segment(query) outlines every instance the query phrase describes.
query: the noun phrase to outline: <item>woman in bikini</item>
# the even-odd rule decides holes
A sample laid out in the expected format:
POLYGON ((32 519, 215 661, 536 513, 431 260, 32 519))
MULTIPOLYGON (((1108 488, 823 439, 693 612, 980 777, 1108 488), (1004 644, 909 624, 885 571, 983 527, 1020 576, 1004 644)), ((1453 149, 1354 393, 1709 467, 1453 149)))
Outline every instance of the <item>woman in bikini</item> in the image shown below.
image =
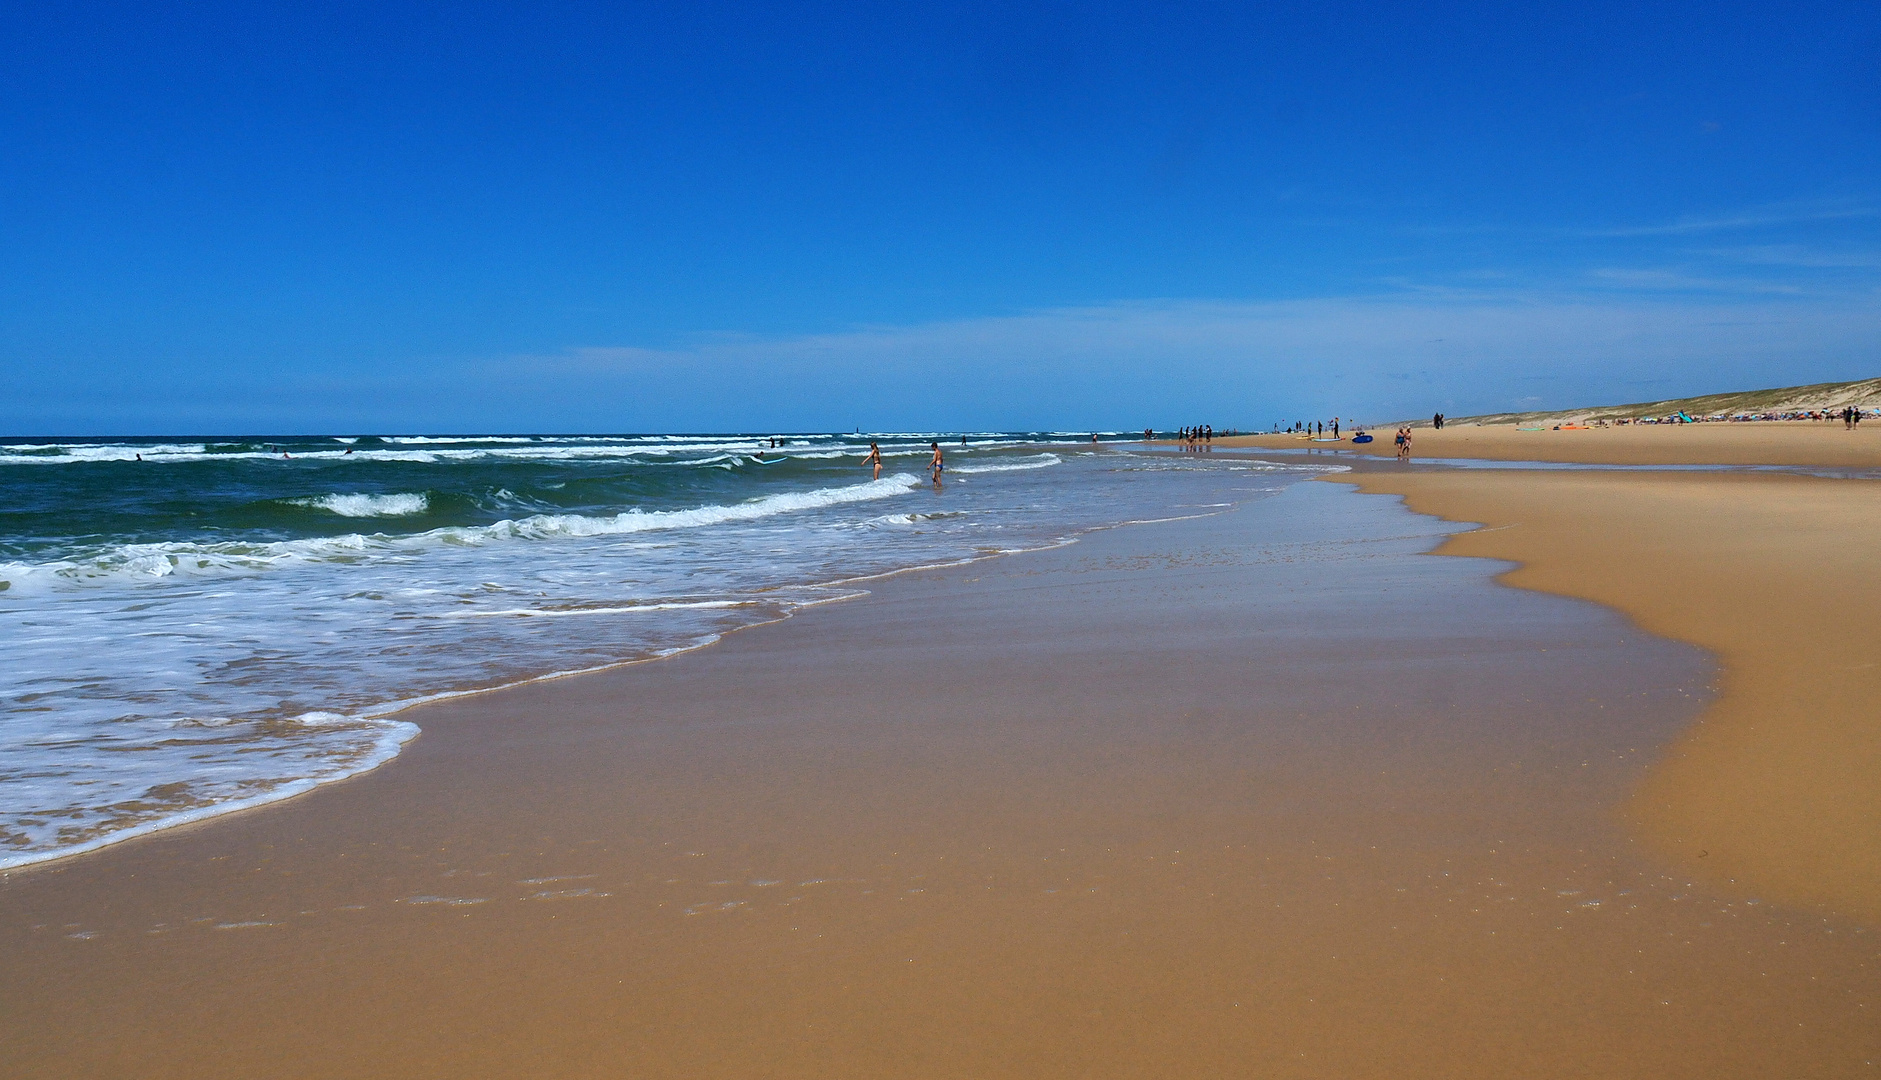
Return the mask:
POLYGON ((883 462, 879 446, 875 441, 871 441, 870 451, 865 457, 862 463, 866 466, 872 464, 874 470, 873 479, 879 480, 883 466, 883 462))

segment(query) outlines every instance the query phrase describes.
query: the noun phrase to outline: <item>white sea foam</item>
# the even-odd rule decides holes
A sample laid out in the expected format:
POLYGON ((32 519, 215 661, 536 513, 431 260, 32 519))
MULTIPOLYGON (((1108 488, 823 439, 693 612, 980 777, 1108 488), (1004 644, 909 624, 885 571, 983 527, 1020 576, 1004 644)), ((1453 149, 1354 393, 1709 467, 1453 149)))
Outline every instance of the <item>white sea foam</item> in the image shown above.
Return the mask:
MULTIPOLYGON (((195 455, 229 463, 227 506, 238 522, 261 492, 305 506, 298 535, 186 523, 148 542, 80 545, 53 528, 0 568, 0 617, 7 620, 0 679, 0 867, 59 856, 171 825, 289 796, 387 760, 417 729, 390 718, 400 707, 700 648, 732 630, 862 593, 859 583, 920 567, 956 565, 1002 551, 1064 544, 1081 531, 1217 498, 1226 463, 1169 461, 1169 466, 1216 477, 1179 499, 1185 485, 1107 485, 1101 477, 1130 463, 1120 454, 1008 454, 948 447, 950 466, 994 474, 937 490, 908 472, 861 483, 866 438, 799 439, 793 467, 690 474, 646 467, 749 456, 769 440, 676 436, 471 445, 362 446, 356 453, 291 449, 293 464, 255 443, 94 444, 22 444, 0 449, 35 463, 195 455), (363 494, 332 478, 304 497, 303 476, 347 477, 356 462, 400 461, 402 492, 363 494), (396 523, 418 513, 465 513, 459 524, 399 535, 396 523), (386 522, 336 536, 307 535, 351 517, 386 522), (552 500, 618 499, 603 512, 556 509, 552 500), (454 470, 456 462, 526 461, 527 470, 454 470), (624 478, 664 494, 639 501, 606 486, 624 478)), ((97 484, 23 468, 0 478, 76 498, 97 484)), ((918 461, 927 455, 925 439, 883 450, 918 461)), ((120 465, 136 486, 161 475, 120 465)), ((1249 474, 1239 474, 1231 491, 1250 491, 1249 474)), ((161 477, 147 491, 174 487, 161 477)))
POLYGON ((353 534, 266 542, 165 542, 117 545, 86 559, 65 559, 39 564, 0 562, 0 591, 29 590, 57 585, 97 583, 114 579, 148 579, 184 575, 204 576, 243 575, 313 563, 355 563, 375 557, 406 555, 443 547, 478 546, 500 541, 615 536, 752 521, 777 515, 875 500, 905 494, 919 482, 909 474, 896 475, 850 486, 769 495, 741 503, 665 511, 627 511, 616 515, 542 514, 480 526, 450 526, 406 536, 353 534))
POLYGON ((780 514, 875 500, 904 494, 919 482, 913 475, 897 474, 881 479, 849 486, 770 495, 734 505, 711 505, 685 510, 659 511, 632 510, 609 517, 578 515, 539 515, 517 522, 502 522, 483 528, 493 535, 511 535, 537 538, 559 535, 582 536, 616 535, 658 530, 697 527, 752 520, 780 514))
POLYGON ((626 605, 544 609, 520 608, 440 613, 437 618, 534 617, 560 617, 639 613, 646 614, 666 611, 723 609, 748 606, 753 602, 742 600, 722 600, 718 601, 675 602, 626 605))
MULTIPOLYGON (((318 461, 432 463, 456 461, 665 459, 724 454, 742 457, 771 448, 767 437, 658 436, 541 438, 528 436, 390 436, 377 445, 357 446, 357 437, 334 437, 333 442, 345 445, 321 449, 290 443, 274 446, 249 442, 142 444, 82 443, 24 443, 0 445, 0 464, 53 465, 142 460, 149 464, 281 460, 284 449, 292 461, 318 461)), ((891 435, 827 437, 818 441, 791 440, 788 445, 798 449, 789 456, 813 461, 866 454, 870 438, 932 440, 929 432, 891 435)), ((958 448, 960 452, 989 452, 1027 445, 1089 446, 1083 440, 1058 434, 1039 439, 985 438, 958 448)), ((885 456, 921 457, 929 452, 925 446, 893 441, 882 449, 885 456)))
POLYGON ((425 512, 429 507, 428 495, 421 493, 373 494, 369 493, 336 493, 321 496, 287 500, 290 504, 325 510, 342 517, 356 518, 408 516, 425 512))
POLYGON ((15 453, 0 454, 0 464, 50 464, 134 461, 141 457, 147 461, 179 460, 184 459, 197 460, 212 456, 203 444, 128 445, 114 444, 13 444, 3 448, 15 453))
POLYGON ((314 733, 307 738, 284 737, 279 724, 243 733, 220 730, 243 722, 203 723, 193 725, 218 729, 209 740, 192 740, 173 732, 164 742, 193 744, 199 748, 186 759, 169 756, 155 766, 146 755, 121 753, 141 746, 137 736, 119 732, 108 742, 74 740, 69 732, 56 728, 46 742, 10 729, 0 748, 24 767, 0 769, 5 798, 0 805, 0 840, 39 841, 23 851, 0 847, 0 871, 92 850, 163 829, 289 798, 330 782, 367 772, 392 759, 419 731, 418 725, 401 721, 311 713, 293 719, 314 733), (41 747, 57 748, 52 763, 37 759, 41 747), (42 823, 47 817, 59 822, 55 830, 42 823), (205 752, 211 744, 223 753, 205 752))
POLYGON ((1062 460, 1057 454, 1045 453, 1032 458, 1025 458, 1007 462, 979 465, 963 465, 950 468, 949 472, 957 475, 1023 471, 1053 467, 1062 464, 1062 460))
MULTIPOLYGON (((429 463, 492 460, 635 460, 699 454, 749 454, 768 447, 754 440, 668 445, 593 444, 589 445, 548 444, 508 445, 458 445, 431 440, 405 442, 411 448, 313 449, 285 448, 289 461, 320 461, 429 463)), ((0 464, 49 465, 141 461, 147 464, 281 460, 284 454, 278 450, 228 450, 212 452, 207 446, 172 446, 7 447, 15 451, 35 449, 60 451, 56 453, 0 453, 0 464)))
POLYGON ((540 441, 535 437, 529 436, 440 436, 436 437, 418 436, 394 436, 383 440, 394 444, 452 444, 481 443, 502 444, 506 443, 523 444, 540 441))

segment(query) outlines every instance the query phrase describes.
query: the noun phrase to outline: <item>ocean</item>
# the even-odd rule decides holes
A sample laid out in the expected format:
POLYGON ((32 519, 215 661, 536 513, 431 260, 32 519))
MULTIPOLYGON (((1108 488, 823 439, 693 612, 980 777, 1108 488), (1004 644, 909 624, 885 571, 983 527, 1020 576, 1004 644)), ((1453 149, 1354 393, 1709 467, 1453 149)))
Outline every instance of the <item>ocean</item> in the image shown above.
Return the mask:
POLYGON ((84 850, 145 832, 286 797, 387 762, 419 729, 397 714, 414 703, 671 654, 707 644, 727 632, 863 592, 869 577, 1066 543, 1093 529, 1215 511, 1196 492, 1268 495, 1324 467, 1217 455, 1153 452, 1129 436, 1023 432, 769 435, 282 437, 0 441, 0 870, 84 850), (933 440, 947 452, 946 482, 936 488, 925 471, 933 440), (877 480, 860 464, 874 438, 887 465, 877 480), (1169 472, 1207 472, 1207 486, 1151 481, 1169 472))

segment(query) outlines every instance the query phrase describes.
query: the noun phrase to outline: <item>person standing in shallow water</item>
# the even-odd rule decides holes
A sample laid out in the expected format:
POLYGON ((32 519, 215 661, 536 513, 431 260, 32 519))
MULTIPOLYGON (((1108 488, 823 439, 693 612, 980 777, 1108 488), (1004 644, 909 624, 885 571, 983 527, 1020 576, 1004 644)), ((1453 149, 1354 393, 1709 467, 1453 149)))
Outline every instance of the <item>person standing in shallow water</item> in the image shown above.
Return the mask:
POLYGON ((933 455, 930 466, 935 487, 941 486, 944 463, 943 454, 937 442, 931 443, 933 455))
POLYGON ((873 479, 879 480, 883 466, 883 462, 879 446, 875 441, 871 441, 869 453, 862 462, 865 466, 873 464, 873 479))

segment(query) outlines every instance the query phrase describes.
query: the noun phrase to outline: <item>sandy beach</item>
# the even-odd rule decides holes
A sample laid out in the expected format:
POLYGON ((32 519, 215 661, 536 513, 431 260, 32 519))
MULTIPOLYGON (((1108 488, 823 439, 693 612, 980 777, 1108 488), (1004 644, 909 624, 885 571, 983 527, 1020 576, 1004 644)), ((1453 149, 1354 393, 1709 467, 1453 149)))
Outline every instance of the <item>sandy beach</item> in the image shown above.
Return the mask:
POLYGON ((425 733, 387 767, 293 800, 0 878, 0 1031, 14 1076, 348 1076, 1841 1076, 1868 1075, 1881 1052, 1873 791, 1871 572, 1859 561, 1875 509, 1868 482, 1805 477, 1398 470, 1387 464, 1183 520, 1106 530, 1069 547, 885 579, 865 599, 820 607, 671 659, 424 707, 409 714, 425 733))
MULTIPOLYGON (((1844 430, 1841 421, 1772 422, 1633 425, 1581 430, 1527 430, 1514 425, 1447 425, 1441 431, 1422 426, 1413 431, 1414 457, 1639 465, 1785 465, 1809 467, 1881 468, 1881 422, 1871 421, 1852 431, 1844 430)), ((1343 452, 1388 458, 1395 457, 1392 425, 1371 429, 1376 441, 1363 445, 1307 442, 1294 435, 1259 435, 1215 439, 1216 446, 1286 449, 1338 447, 1343 452)))
POLYGON ((1181 4, 818 5, 24 4, 7 25, 0 429, 0 1080, 1881 1080, 1881 167, 1875 133, 1881 4, 1584 7, 1181 4))
POLYGON ((1503 577, 1511 585, 1595 600, 1626 613, 1653 634, 1698 644, 1721 660, 1720 698, 1653 772, 1626 808, 1647 836, 1691 871, 1713 880, 1881 923, 1881 792, 1872 781, 1881 762, 1881 628, 1876 625, 1881 586, 1874 563, 1881 508, 1874 481, 1762 475, 1468 472, 1404 475, 1370 472, 1359 477, 1360 490, 1401 494, 1416 509, 1486 526, 1450 540, 1443 553, 1501 558, 1523 564, 1503 577))

